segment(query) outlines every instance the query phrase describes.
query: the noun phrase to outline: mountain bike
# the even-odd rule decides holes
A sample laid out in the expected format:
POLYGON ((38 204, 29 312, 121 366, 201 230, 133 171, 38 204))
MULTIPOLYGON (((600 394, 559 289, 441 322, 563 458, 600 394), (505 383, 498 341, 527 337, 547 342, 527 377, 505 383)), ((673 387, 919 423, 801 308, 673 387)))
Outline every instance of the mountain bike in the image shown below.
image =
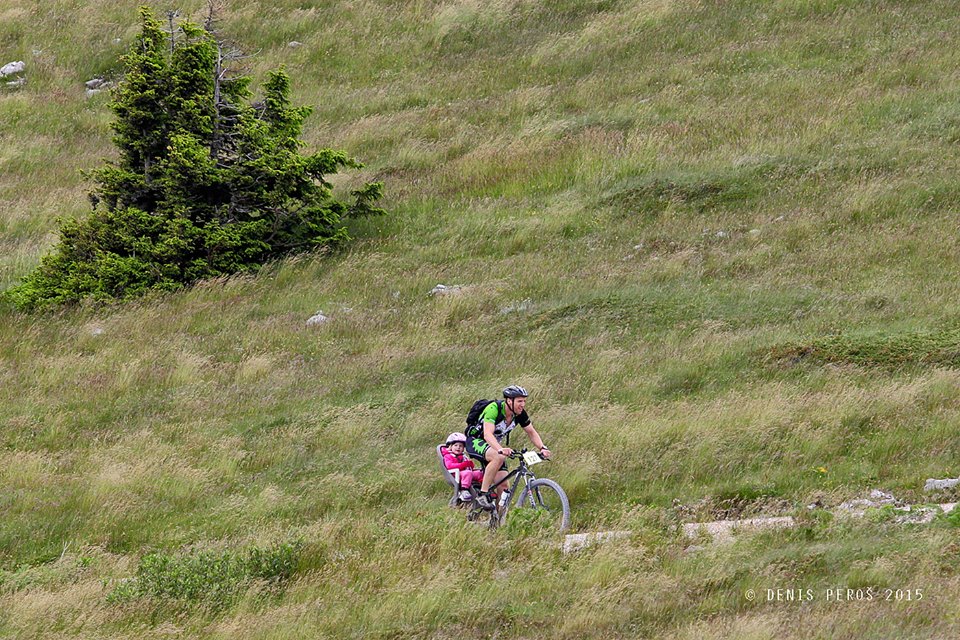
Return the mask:
POLYGON ((562 531, 568 528, 570 520, 570 510, 569 501, 563 489, 555 481, 536 477, 529 467, 548 460, 538 453, 524 449, 512 453, 508 458, 519 459, 519 466, 492 487, 491 491, 502 485, 506 487, 500 494, 495 510, 485 511, 474 501, 467 516, 468 520, 475 521, 482 520, 485 515, 489 514, 489 529, 494 530, 505 523, 507 515, 511 508, 512 499, 522 481, 523 486, 516 501, 516 508, 537 509, 536 517, 546 526, 562 531), (513 477, 512 485, 507 485, 513 477))

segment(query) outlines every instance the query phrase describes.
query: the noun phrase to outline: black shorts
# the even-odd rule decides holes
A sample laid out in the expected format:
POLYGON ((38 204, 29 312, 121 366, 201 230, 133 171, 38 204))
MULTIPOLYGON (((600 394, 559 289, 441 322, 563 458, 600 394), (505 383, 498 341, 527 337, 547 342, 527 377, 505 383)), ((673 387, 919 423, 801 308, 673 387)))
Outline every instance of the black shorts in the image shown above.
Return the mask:
MULTIPOLYGON (((488 462, 485 457, 486 452, 489 450, 490 446, 483 438, 474 438, 468 437, 465 449, 465 453, 473 459, 480 461, 481 465, 485 468, 488 462)), ((506 465, 504 464, 501 468, 502 470, 506 470, 506 465)))

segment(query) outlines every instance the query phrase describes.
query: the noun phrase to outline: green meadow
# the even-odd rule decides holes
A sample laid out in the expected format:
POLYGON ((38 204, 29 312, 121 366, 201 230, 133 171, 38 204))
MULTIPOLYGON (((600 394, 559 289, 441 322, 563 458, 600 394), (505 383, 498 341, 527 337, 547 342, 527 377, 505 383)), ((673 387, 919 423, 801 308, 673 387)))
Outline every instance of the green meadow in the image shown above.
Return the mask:
MULTIPOLYGON (((351 222, 352 244, 340 251, 279 261, 260 271, 114 307, 87 305, 34 316, 0 306, 0 638, 836 638, 950 638, 960 633, 960 517, 911 526, 878 509, 859 521, 834 517, 825 509, 881 488, 912 504, 957 499, 923 494, 924 479, 960 476, 960 10, 947 0, 355 0, 224 0, 219 30, 251 56, 242 63, 256 81, 283 64, 291 75, 294 102, 315 107, 305 126, 306 147, 343 149, 366 165, 333 178, 339 194, 372 180, 384 181, 388 216, 351 222), (529 411, 556 461, 536 468, 565 487, 573 507, 572 532, 630 530, 631 538, 564 555, 560 537, 518 517, 492 535, 449 508, 434 449, 479 397, 491 397, 510 382, 530 388, 529 411), (799 526, 691 548, 677 525, 725 518, 794 515, 799 526), (778 589, 810 589, 814 597, 802 602, 767 597, 778 589), (828 600, 827 589, 870 592, 872 599, 828 600), (429 296, 437 283, 461 286, 458 295, 429 296), (320 327, 305 324, 319 309, 331 319, 320 327)), ((0 290, 18 284, 56 240, 56 220, 86 215, 91 182, 81 174, 113 155, 107 93, 85 96, 84 80, 113 77, 138 28, 135 4, 113 0, 0 0, 0 63, 25 60, 27 84, 13 89, 0 82, 0 290)), ((203 1, 163 2, 152 7, 203 20, 203 1)))

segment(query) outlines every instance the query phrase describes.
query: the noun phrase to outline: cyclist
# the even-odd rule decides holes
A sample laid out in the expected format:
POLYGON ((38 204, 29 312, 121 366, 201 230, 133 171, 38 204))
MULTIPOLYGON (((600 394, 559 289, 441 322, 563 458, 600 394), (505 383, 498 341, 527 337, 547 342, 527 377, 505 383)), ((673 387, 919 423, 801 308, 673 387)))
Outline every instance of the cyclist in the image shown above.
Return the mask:
POLYGON ((492 402, 486 406, 477 425, 472 425, 468 428, 466 453, 470 456, 480 461, 484 468, 478 504, 485 510, 495 509, 495 499, 490 493, 490 488, 506 476, 504 461, 514 451, 508 446, 502 446, 501 441, 505 439, 509 444, 509 433, 517 426, 523 428, 530 440, 545 458, 551 458, 551 453, 532 424, 525 410, 526 400, 529 394, 522 386, 511 385, 503 389, 503 402, 492 402))

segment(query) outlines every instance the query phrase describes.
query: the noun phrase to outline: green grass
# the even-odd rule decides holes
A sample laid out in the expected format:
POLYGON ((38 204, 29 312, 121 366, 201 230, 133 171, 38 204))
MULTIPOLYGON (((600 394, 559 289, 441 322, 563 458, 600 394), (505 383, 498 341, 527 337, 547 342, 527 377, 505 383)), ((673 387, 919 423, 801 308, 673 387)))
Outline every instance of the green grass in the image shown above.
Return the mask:
MULTIPOLYGON (((956 367, 960 362, 960 333, 955 329, 945 329, 940 331, 904 332, 876 331, 859 335, 836 335, 814 340, 809 343, 779 347, 770 352, 773 360, 797 362, 807 358, 823 363, 843 363, 890 368, 903 367, 910 365, 956 367)), ((869 301, 875 306, 882 307, 887 303, 883 297, 869 301)))
MULTIPOLYGON (((928 526, 897 525, 881 510, 854 524, 805 510, 816 498, 831 506, 876 487, 919 503, 924 478, 957 476, 960 372, 956 362, 960 269, 956 260, 960 101, 954 79, 960 18, 950 2, 609 0, 588 2, 230 2, 220 28, 254 56, 246 64, 256 79, 282 63, 290 70, 296 102, 315 105, 304 135, 310 146, 343 148, 367 167, 335 178, 338 192, 382 178, 390 217, 355 222, 349 250, 276 263, 257 275, 228 279, 122 306, 68 309, 36 317, 0 311, 0 637, 44 638, 199 637, 210 638, 375 637, 683 638, 950 637, 957 633, 957 550, 949 517, 928 526), (574 531, 629 529, 633 538, 569 556, 522 519, 492 537, 449 510, 432 447, 460 425, 470 403, 514 381, 532 389, 531 416, 558 459, 544 469, 572 498, 574 531), (731 546, 688 552, 674 527, 682 521, 761 515, 796 515, 797 530, 744 537, 731 546), (109 597, 160 558, 226 598, 109 597), (206 571, 228 555, 242 570, 244 549, 272 550, 293 539, 303 543, 280 589, 242 571, 206 571), (923 588, 921 601, 825 602, 826 588, 923 588), (746 600, 744 592, 793 587, 813 588, 820 597, 810 604, 746 600), (428 297, 436 283, 463 285, 459 297, 428 297), (315 329, 304 324, 320 308, 333 320, 315 329)), ((85 214, 89 183, 79 174, 112 153, 106 95, 84 97, 84 80, 117 72, 116 58, 137 31, 129 3, 0 0, 0 62, 26 60, 28 84, 0 94, 0 289, 18 283, 54 241, 55 219, 85 214)), ((185 14, 200 15, 202 2, 179 4, 185 14)))

